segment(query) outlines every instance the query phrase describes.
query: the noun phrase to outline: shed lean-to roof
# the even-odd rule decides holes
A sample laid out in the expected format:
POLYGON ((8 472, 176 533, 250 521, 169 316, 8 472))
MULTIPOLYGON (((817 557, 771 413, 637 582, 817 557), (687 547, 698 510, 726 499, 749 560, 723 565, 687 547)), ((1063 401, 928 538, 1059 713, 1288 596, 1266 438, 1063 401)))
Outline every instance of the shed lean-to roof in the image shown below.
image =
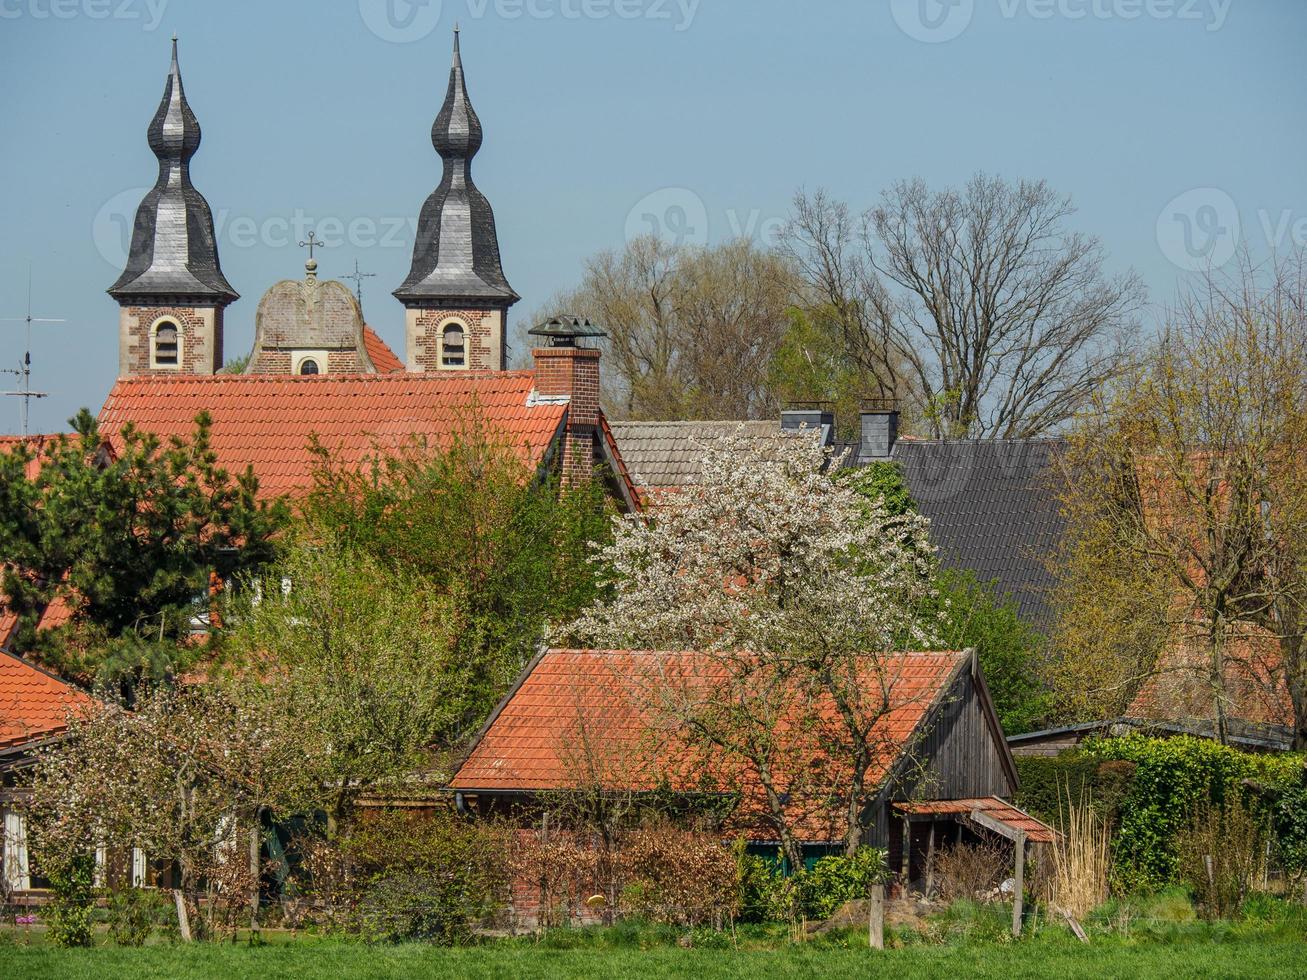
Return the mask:
POLYGON ((920 512, 930 520, 932 537, 944 567, 970 571, 983 583, 996 582, 999 589, 1013 598, 1023 619, 1040 627, 1048 627, 1053 619, 1048 596, 1054 583, 1048 562, 1066 528, 1058 497, 1055 463, 1063 443, 1056 439, 937 441, 902 439, 896 443, 892 458, 900 464, 906 484, 920 512))
MULTIPOLYGON (((721 684, 730 669, 722 658, 699 652, 657 652, 594 650, 551 650, 536 658, 493 714, 450 785, 460 791, 482 793, 522 793, 577 788, 592 779, 637 792, 665 784, 681 792, 710 792, 739 787, 744 812, 760 813, 760 788, 741 763, 728 764, 685 742, 656 707, 665 684, 682 692, 707 691, 721 684)), ((970 664, 970 655, 959 653, 909 653, 880 657, 892 709, 878 721, 871 740, 883 749, 870 774, 874 784, 890 772, 958 673, 970 664)), ((807 840, 836 839, 815 812, 801 821, 807 840)))
POLYGON ((452 372, 441 374, 326 375, 317 377, 237 375, 122 378, 115 384, 98 418, 111 440, 129 422, 162 438, 190 436, 196 415, 205 410, 212 416, 212 445, 222 466, 235 473, 251 466, 260 481, 260 494, 266 497, 305 492, 311 484, 315 459, 309 447, 315 435, 325 449, 346 462, 362 462, 377 452, 402 448, 416 438, 444 446, 474 413, 523 453, 529 464, 541 463, 563 422, 568 405, 531 399, 535 376, 529 372, 452 372))
POLYGON ((66 731, 69 715, 89 710, 97 703, 91 697, 65 681, 8 654, 0 654, 0 751, 58 735, 66 731))
POLYGON ((1026 840, 1033 843, 1049 843, 1055 840, 1056 832, 1046 824, 1017 807, 996 797, 987 798, 895 803, 894 808, 900 812, 914 816, 961 816, 968 817, 978 813, 1004 827, 1007 836, 1025 835, 1026 840))

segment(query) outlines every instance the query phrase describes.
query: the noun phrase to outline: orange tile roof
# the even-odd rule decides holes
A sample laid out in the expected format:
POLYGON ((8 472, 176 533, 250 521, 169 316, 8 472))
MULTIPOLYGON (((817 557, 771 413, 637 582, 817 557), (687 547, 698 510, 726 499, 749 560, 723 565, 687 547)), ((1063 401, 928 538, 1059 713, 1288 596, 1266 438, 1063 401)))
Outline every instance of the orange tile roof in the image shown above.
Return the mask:
POLYGON ((996 797, 986 798, 894 803, 895 810, 914 815, 967 815, 979 811, 1013 830, 1025 833, 1027 840, 1038 843, 1052 842, 1056 837, 1056 832, 1050 827, 1019 808, 996 797))
MULTIPOLYGON (((761 789, 747 771, 705 756, 703 749, 689 745, 654 708, 659 684, 671 683, 682 689, 707 691, 722 682, 730 670, 721 658, 695 652, 550 650, 530 666, 494 715, 450 785, 457 790, 487 792, 527 792, 575 788, 593 779, 627 790, 646 790, 665 782, 680 791, 719 791, 726 783, 742 791, 741 813, 754 820, 759 818, 761 789)), ((951 678, 969 659, 959 653, 912 653, 883 657, 892 710, 878 721, 872 737, 877 744, 896 748, 879 759, 871 776, 879 783, 908 745, 951 678)), ((838 839, 840 833, 816 828, 817 819, 804 816, 806 840, 838 839)))
POLYGON ((7 650, 18 625, 18 616, 8 609, 3 596, 0 596, 0 651, 7 650))
MULTIPOLYGON (((1227 639, 1223 653, 1222 690, 1224 713, 1229 720, 1256 725, 1293 726, 1294 715, 1279 644, 1274 636, 1251 625, 1235 625, 1236 635, 1227 639)), ((1216 722, 1215 694, 1212 689, 1210 657, 1200 624, 1192 622, 1187 629, 1191 636, 1177 635, 1161 655, 1155 672, 1146 679, 1125 713, 1131 718, 1176 722, 1216 722)))
POLYGON ((453 372, 444 374, 329 375, 312 377, 257 375, 235 375, 119 378, 100 412, 100 423, 111 439, 128 421, 161 437, 190 435, 196 414, 208 410, 213 420, 212 443, 221 463, 234 473, 252 465, 264 496, 301 493, 310 486, 314 459, 308 447, 315 434, 326 449, 347 461, 361 462, 376 451, 397 449, 416 436, 444 446, 470 412, 477 410, 487 423, 522 450, 530 462, 539 463, 559 430, 567 409, 565 404, 529 403, 535 376, 530 372, 453 372))
POLYGON ((60 734, 67 729, 68 714, 88 710, 96 703, 93 698, 66 682, 8 654, 0 654, 0 749, 6 749, 60 734))
POLYGON ((364 346, 369 358, 379 373, 386 374, 405 370, 404 364, 385 341, 369 327, 364 325, 364 346))
POLYGON ((35 456, 28 464, 26 470, 26 476, 29 480, 34 479, 40 470, 43 451, 47 443, 54 443, 64 436, 60 434, 41 434, 26 436, 12 436, 0 435, 0 453, 5 453, 13 450, 23 445, 27 445, 35 456))

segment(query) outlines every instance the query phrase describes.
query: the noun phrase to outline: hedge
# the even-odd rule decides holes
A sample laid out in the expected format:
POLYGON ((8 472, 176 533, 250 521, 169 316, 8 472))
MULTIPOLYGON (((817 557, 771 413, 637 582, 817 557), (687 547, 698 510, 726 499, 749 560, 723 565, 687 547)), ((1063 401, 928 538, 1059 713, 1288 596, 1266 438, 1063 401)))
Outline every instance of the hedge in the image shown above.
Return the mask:
POLYGON ((1044 819, 1054 821, 1065 808, 1068 793, 1075 804, 1088 797, 1112 818, 1115 886, 1126 891, 1155 889, 1177 881, 1176 837, 1191 815, 1207 800, 1219 805, 1239 793, 1266 815, 1276 834, 1279 851, 1286 870, 1297 874, 1307 869, 1307 815, 1304 807, 1304 757, 1301 753, 1251 754, 1195 737, 1158 738, 1132 735, 1088 740, 1082 748, 1053 758, 1023 758, 1016 760, 1022 784, 1018 799, 1022 806, 1044 819))

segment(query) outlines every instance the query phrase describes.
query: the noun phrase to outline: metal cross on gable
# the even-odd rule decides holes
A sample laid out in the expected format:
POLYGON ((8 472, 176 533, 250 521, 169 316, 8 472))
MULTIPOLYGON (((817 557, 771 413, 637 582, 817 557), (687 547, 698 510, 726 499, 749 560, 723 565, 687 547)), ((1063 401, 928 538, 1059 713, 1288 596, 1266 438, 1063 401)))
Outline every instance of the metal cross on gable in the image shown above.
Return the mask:
POLYGON ((299 247, 307 247, 309 250, 309 259, 313 261, 314 255, 313 253, 315 248, 328 247, 322 240, 317 239, 314 231, 310 231, 306 240, 299 242, 299 247))

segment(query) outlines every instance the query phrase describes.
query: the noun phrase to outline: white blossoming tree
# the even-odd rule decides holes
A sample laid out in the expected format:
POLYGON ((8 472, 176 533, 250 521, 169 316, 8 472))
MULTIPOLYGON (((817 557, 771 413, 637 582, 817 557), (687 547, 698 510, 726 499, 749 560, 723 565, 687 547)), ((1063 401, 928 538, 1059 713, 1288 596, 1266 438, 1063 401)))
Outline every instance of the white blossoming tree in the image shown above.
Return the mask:
POLYGON ((902 698, 895 696, 897 651, 928 648, 935 643, 935 624, 920 613, 932 593, 933 551, 927 539, 928 521, 914 513, 896 515, 830 478, 830 456, 806 433, 765 454, 741 434, 705 445, 699 484, 662 497, 651 517, 622 517, 614 539, 596 558, 613 571, 609 594, 563 632, 570 641, 591 646, 647 650, 699 650, 712 658, 715 679, 710 685, 651 667, 650 700, 688 741, 763 788, 758 817, 775 829, 792 864, 801 861, 799 825, 822 819, 842 837, 850 855, 862 842, 863 812, 887 746, 878 745, 877 725, 902 698))

